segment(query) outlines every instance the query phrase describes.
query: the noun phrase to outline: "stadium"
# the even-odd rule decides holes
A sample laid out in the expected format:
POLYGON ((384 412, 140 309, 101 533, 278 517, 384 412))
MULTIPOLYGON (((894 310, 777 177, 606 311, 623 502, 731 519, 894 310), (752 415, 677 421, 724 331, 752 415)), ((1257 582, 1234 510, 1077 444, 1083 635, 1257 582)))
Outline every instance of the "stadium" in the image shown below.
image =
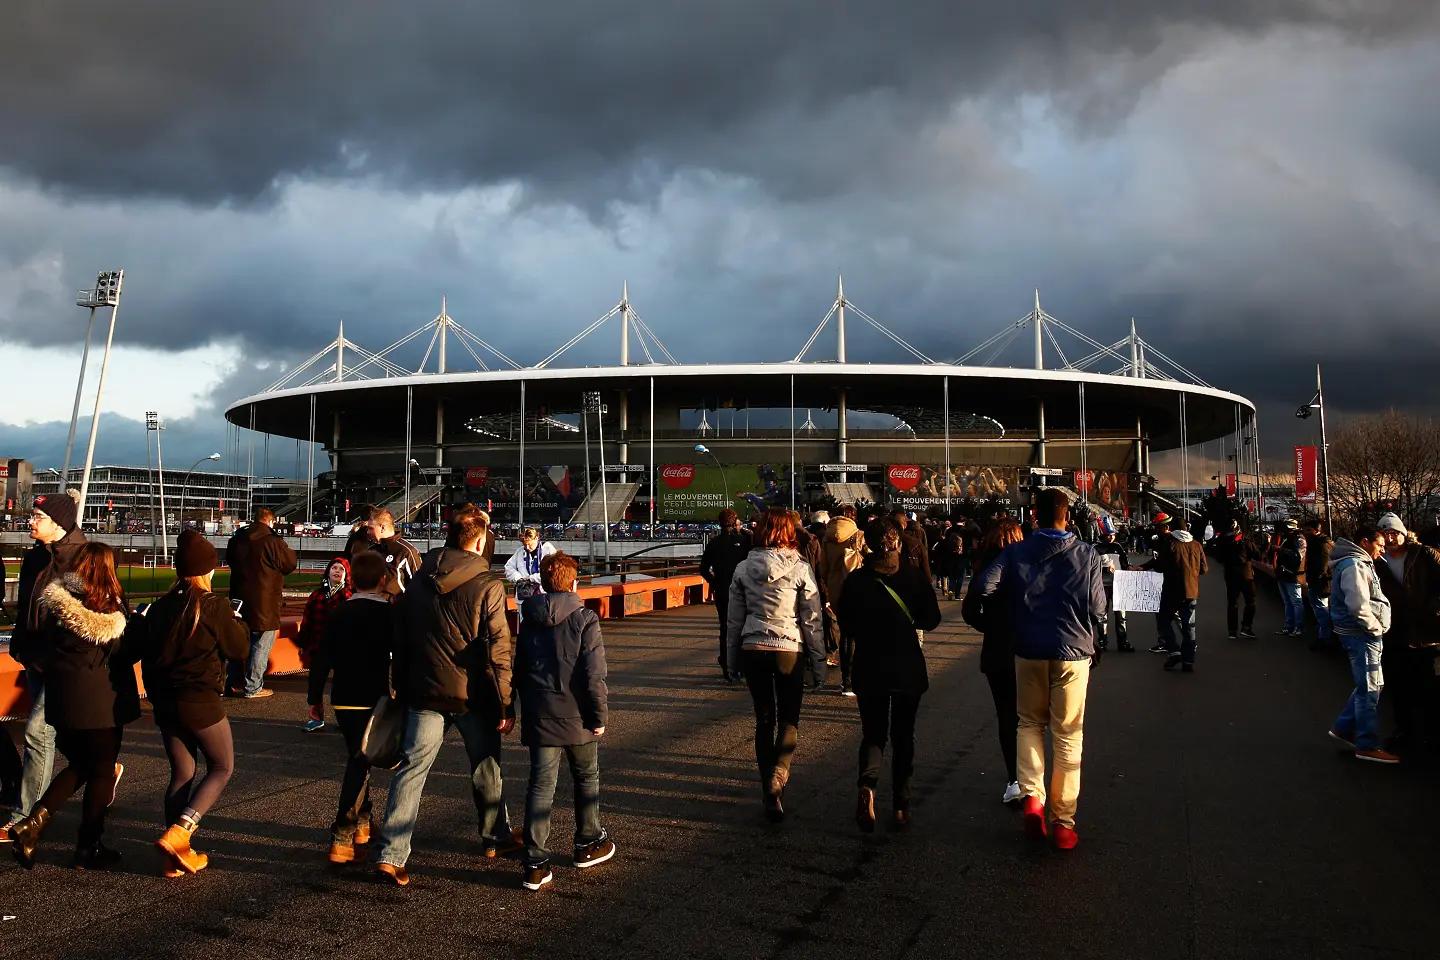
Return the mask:
POLYGON ((931 513, 950 511, 969 498, 1023 506, 1036 486, 1060 485, 1102 510, 1122 518, 1154 505, 1151 453, 1220 440, 1233 464, 1232 495, 1243 496, 1259 473, 1256 412, 1250 400, 1207 384, 1135 333, 1111 345, 1096 341, 1044 311, 1037 292, 1033 309, 952 363, 933 360, 847 300, 842 285, 825 317, 792 361, 766 363, 680 364, 636 312, 628 296, 544 360, 524 368, 449 317, 444 304, 437 318, 376 353, 352 343, 344 333, 261 394, 239 399, 225 411, 238 457, 261 436, 313 441, 331 461, 310 470, 311 488, 281 511, 316 522, 347 520, 362 503, 384 503, 403 521, 441 519, 448 505, 469 500, 488 507, 498 522, 678 524, 709 520, 726 504, 746 512, 763 505, 806 506, 865 500, 931 513), (606 326, 619 342, 618 364, 568 368, 558 363, 569 349, 606 326), (914 362, 872 364, 847 357, 846 322, 901 348, 914 362), (1019 367, 996 363, 1019 349, 1034 363, 1019 367), (834 359, 806 358, 833 335, 834 359), (424 345, 424 355, 413 369, 398 358, 424 345), (458 348, 473 369, 457 370, 448 361, 458 348), (1082 357, 1067 358, 1062 342, 1078 343, 1082 357))

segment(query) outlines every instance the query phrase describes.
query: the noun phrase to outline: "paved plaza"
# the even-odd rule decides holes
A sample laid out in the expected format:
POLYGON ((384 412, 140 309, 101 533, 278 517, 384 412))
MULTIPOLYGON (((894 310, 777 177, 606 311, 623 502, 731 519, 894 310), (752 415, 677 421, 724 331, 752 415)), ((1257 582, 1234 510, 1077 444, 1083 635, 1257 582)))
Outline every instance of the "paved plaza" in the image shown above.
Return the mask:
MULTIPOLYGON (((303 677, 278 680, 278 697, 231 707, 238 754, 236 776, 197 836, 213 867, 185 881, 160 880, 155 850, 166 764, 149 717, 127 733, 126 772, 109 824, 109 840, 126 855, 126 872, 82 875, 66 868, 78 819, 75 801, 61 813, 32 873, 0 861, 0 931, 0 958, 315 958, 483 957, 624 958, 1177 957, 1435 957, 1440 939, 1440 844, 1433 812, 1440 774, 1362 764, 1333 750, 1324 731, 1349 690, 1346 665, 1274 633, 1280 606, 1262 603, 1258 642, 1224 639, 1220 577, 1205 578, 1198 673, 1167 675, 1154 654, 1107 655, 1090 686, 1079 849, 1066 855, 1022 840, 1017 814, 998 802, 1004 785, 988 688, 978 670, 979 639, 959 619, 959 603, 944 604, 946 622, 925 641, 933 684, 921 712, 914 830, 860 837, 852 822, 858 720, 854 702, 829 691, 807 698, 784 826, 764 823, 753 765, 750 699, 716 681, 714 608, 688 608, 605 625, 611 672, 612 719, 602 747, 603 817, 620 850, 615 862, 582 875, 559 856, 553 885, 536 895, 521 891, 515 860, 482 860, 461 749, 453 733, 427 786, 407 890, 376 886, 363 866, 336 872, 324 857, 343 762, 338 732, 304 735, 303 677)), ((504 758, 509 809, 519 821, 527 764, 513 740, 504 758)), ((554 837, 564 851, 572 826, 563 774, 554 837)), ((1154 619, 1138 615, 1133 639, 1148 647, 1154 619)), ((878 807, 888 817, 888 770, 878 807)))

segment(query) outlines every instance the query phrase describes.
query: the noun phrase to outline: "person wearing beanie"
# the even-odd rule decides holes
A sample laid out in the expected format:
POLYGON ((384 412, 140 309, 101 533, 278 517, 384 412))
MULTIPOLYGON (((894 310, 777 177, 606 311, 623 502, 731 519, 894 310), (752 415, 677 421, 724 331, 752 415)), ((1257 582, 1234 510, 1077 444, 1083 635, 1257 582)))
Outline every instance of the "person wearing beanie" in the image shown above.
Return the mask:
POLYGON ((229 594, 231 601, 241 601, 240 615, 250 629, 250 644, 246 655, 230 662, 227 677, 227 688, 233 696, 254 699, 271 696, 274 692, 263 686, 271 651, 281 625, 280 614, 284 578, 298 569, 298 559, 293 549, 273 529, 275 514, 268 507, 256 510, 254 522, 234 535, 227 544, 226 560, 231 572, 229 594))
POLYGON ((1374 565, 1383 591, 1391 606, 1392 624, 1383 641, 1382 671, 1395 716, 1396 734, 1387 745, 1402 755, 1440 753, 1440 729, 1435 729, 1432 687, 1435 681, 1435 661, 1440 632, 1440 552, 1414 541, 1399 516, 1392 512, 1382 515, 1376 523, 1386 549, 1374 565))
MULTIPOLYGON (((41 798, 53 774, 56 730, 46 721, 44 676, 40 668, 47 654, 44 625, 48 614, 36 602, 50 583, 71 573, 86 539, 79 525, 76 501, 69 494, 46 494, 35 498, 30 521, 30 534, 34 543, 24 556, 18 581, 17 610, 10 646, 10 655, 25 668, 25 679, 32 706, 26 722, 18 807, 13 808, 9 824, 17 823, 41 798)), ((8 842, 7 832, 0 828, 0 843, 8 842)))
POLYGON ((175 557, 177 581, 173 588, 133 622, 125 640, 132 658, 141 663, 145 687, 170 765, 171 779, 163 801, 167 828, 156 844, 166 858, 165 876, 173 878, 196 873, 208 865, 207 855, 193 851, 190 840, 202 817, 219 798, 234 769, 233 736, 221 702, 225 684, 225 660, 243 659, 250 649, 249 632, 225 598, 212 593, 212 577, 218 558, 215 548, 197 532, 188 528, 180 534, 175 557), (196 783, 196 753, 205 756, 206 775, 196 783))
POLYGON ((343 557, 338 557, 329 562, 323 583, 308 598, 299 630, 297 642, 308 666, 308 716, 302 727, 305 732, 315 732, 324 728, 323 696, 325 683, 331 669, 320 646, 330 615, 352 596, 350 563, 343 557))

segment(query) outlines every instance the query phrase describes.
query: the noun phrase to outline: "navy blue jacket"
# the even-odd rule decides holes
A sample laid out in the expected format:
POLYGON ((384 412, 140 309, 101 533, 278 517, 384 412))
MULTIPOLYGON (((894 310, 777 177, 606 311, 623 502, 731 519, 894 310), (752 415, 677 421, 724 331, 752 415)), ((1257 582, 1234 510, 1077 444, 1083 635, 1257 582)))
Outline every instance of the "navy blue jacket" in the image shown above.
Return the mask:
POLYGON ((592 730, 606 725, 608 712, 607 665, 598 616, 573 592, 539 594, 524 600, 522 622, 514 659, 512 681, 520 703, 521 742, 527 746, 578 746, 595 740, 592 730))
POLYGON ((981 575, 979 583, 970 589, 982 599, 994 597, 998 600, 1011 633, 1014 656, 1026 659, 1076 661, 1094 656, 1096 626, 1105 622, 1107 607, 1100 560, 1094 549, 1073 536, 1057 538, 1038 530, 1022 542, 1010 545, 981 575))

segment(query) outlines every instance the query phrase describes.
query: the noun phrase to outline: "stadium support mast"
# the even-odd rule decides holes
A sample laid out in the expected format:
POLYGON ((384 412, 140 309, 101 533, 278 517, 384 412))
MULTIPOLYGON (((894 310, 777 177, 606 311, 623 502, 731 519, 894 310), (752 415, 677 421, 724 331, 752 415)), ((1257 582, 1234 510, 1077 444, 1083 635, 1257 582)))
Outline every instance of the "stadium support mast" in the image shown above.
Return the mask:
POLYGON ((1035 291, 1034 322, 1034 345, 1035 369, 1044 370, 1043 349, 1043 330, 1044 322, 1038 287, 1035 291))
MULTIPOLYGON (((837 453, 839 461, 842 465, 848 461, 848 422, 847 395, 844 386, 839 389, 837 409, 838 414, 837 427, 837 453)), ((843 275, 837 274, 837 292, 836 307, 837 329, 837 360, 843 365, 846 361, 845 320, 845 298, 843 290, 843 275)))

